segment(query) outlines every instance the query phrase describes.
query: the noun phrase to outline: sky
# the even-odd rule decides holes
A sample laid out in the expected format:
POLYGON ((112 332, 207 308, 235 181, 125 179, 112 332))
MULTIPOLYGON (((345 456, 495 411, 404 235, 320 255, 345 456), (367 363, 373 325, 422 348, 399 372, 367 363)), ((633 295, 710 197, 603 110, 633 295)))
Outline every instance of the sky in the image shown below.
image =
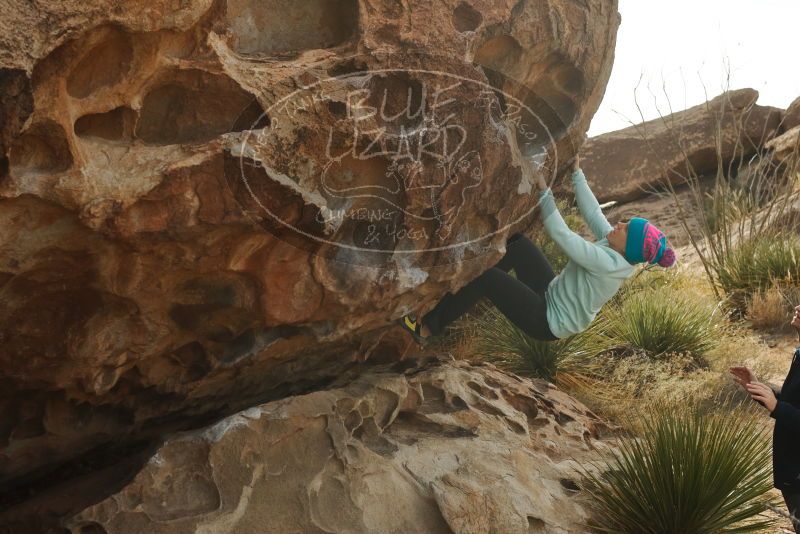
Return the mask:
POLYGON ((800 0, 619 0, 621 23, 618 31, 614 64, 603 100, 591 123, 588 133, 590 137, 652 119, 669 113, 669 102, 676 112, 698 104, 719 94, 727 87, 731 89, 750 87, 759 91, 758 104, 786 108, 791 101, 800 96, 800 0), (637 110, 634 98, 634 89, 642 111, 637 110))

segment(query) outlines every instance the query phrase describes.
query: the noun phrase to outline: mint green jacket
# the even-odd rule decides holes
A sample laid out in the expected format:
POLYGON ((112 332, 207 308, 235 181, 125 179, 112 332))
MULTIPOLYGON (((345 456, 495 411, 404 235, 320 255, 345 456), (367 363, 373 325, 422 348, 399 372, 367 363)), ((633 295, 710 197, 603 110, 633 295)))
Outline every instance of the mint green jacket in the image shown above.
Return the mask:
POLYGON ((591 242, 572 231, 567 225, 558 211, 552 191, 548 188, 540 193, 540 209, 544 227, 548 234, 569 259, 567 265, 549 284, 545 293, 547 305, 547 318, 550 329, 555 336, 562 338, 585 330, 594 319, 601 308, 618 290, 624 281, 634 273, 634 267, 618 252, 610 247, 606 235, 612 230, 588 184, 581 169, 577 169, 571 177, 579 211, 597 241, 591 242))

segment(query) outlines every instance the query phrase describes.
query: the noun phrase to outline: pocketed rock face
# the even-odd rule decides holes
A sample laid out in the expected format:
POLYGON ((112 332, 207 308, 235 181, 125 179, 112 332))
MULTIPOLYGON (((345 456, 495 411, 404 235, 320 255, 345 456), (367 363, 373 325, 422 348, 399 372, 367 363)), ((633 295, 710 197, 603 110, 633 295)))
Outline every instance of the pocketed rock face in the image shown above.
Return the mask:
POLYGON ((489 366, 472 367, 464 362, 433 360, 426 362, 404 362, 365 374, 350 384, 258 406, 222 420, 207 429, 180 434, 167 440, 126 488, 65 522, 71 533, 104 532, 108 534, 234 532, 239 533, 306 532, 547 533, 583 533, 587 515, 576 482, 575 462, 597 457, 598 450, 607 447, 599 438, 596 420, 586 408, 543 381, 521 380, 489 366))
POLYGON ((610 72, 619 17, 615 0, 446 1, 342 0, 212 0, 187 2, 75 0, 0 1, 0 245, 0 491, 1 495, 52 465, 70 460, 103 443, 152 438, 167 429, 188 428, 203 414, 234 413, 249 404, 323 386, 357 358, 398 358, 407 340, 383 329, 410 308, 423 311, 497 261, 509 232, 529 230, 535 217, 530 185, 519 173, 519 151, 547 151, 561 170, 597 109, 610 72))
POLYGON ((759 93, 751 88, 725 92, 706 103, 621 130, 593 137, 581 148, 581 165, 600 202, 615 200, 621 202, 637 199, 660 187, 666 178, 675 184, 684 182, 690 166, 697 175, 716 173, 718 144, 723 165, 727 166, 732 161, 746 158, 756 153, 777 133, 782 119, 782 110, 772 107, 755 105, 759 93))

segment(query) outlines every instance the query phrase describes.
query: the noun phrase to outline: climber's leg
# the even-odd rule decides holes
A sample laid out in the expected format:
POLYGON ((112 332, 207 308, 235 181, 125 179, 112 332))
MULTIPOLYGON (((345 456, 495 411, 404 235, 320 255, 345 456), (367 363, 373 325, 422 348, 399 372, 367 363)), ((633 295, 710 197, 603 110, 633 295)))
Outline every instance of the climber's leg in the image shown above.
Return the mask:
POLYGON ((441 334, 446 327, 470 309, 484 296, 483 291, 483 286, 478 282, 480 277, 475 279, 455 293, 447 293, 432 310, 422 318, 421 323, 430 331, 430 335, 436 336, 441 334))
MULTIPOLYGON (((516 281, 521 282, 530 290, 524 293, 538 293, 540 303, 544 304, 544 292, 555 275, 547 259, 538 247, 522 234, 514 234, 507 240, 506 253, 493 268, 504 274, 513 269, 517 277, 516 281)), ((491 297, 487 292, 487 287, 479 281, 480 277, 453 294, 447 293, 432 311, 423 317, 419 324, 423 335, 440 335, 446 327, 475 305, 483 297, 491 297)), ((548 338, 553 338, 548 332, 540 332, 536 335, 548 338)))
POLYGON ((550 282, 555 276, 551 266, 541 250, 528 238, 521 234, 514 234, 507 242, 505 256, 494 266, 508 273, 513 268, 517 278, 540 295, 544 294, 550 282))
POLYGON ((534 338, 544 340, 558 339, 550 331, 546 315, 546 301, 543 294, 539 294, 524 283, 498 268, 494 267, 485 272, 456 293, 446 295, 433 310, 421 319, 434 336, 440 334, 445 327, 469 310, 480 298, 487 297, 515 325, 534 338))
MULTIPOLYGON (((448 292, 431 311, 426 314, 420 322, 421 327, 428 330, 432 336, 440 335, 446 327, 474 306, 481 298, 485 296, 480 285, 475 279, 454 294, 448 292)), ((512 252, 512 244, 516 243, 522 237, 522 234, 515 234, 506 241, 506 253, 494 267, 507 273, 518 263, 520 254, 512 252)))
POLYGON ((543 293, 538 293, 519 280, 499 270, 491 269, 480 277, 482 283, 486 288, 486 295, 497 308, 504 315, 515 325, 528 335, 538 340, 551 341, 557 339, 550 329, 547 320, 547 303, 543 293))

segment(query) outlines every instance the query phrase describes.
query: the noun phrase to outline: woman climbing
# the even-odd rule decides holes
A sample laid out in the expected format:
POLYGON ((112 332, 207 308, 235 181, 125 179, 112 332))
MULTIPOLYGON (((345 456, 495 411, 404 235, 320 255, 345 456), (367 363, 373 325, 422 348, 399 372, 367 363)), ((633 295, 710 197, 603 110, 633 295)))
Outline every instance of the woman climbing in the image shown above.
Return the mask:
POLYGON ((590 188, 576 158, 572 178, 577 204, 580 212, 597 241, 591 243, 569 229, 556 206, 554 196, 541 173, 534 173, 540 193, 540 208, 543 224, 548 234, 569 259, 563 271, 556 276, 540 249, 525 236, 516 233, 508 240, 505 255, 498 263, 455 293, 449 293, 427 314, 419 320, 411 314, 402 317, 400 323, 421 344, 429 337, 441 334, 446 327, 468 310, 482 297, 487 297, 516 326, 534 339, 550 341, 570 336, 586 329, 606 302, 613 297, 622 284, 634 271, 633 265, 645 262, 666 267, 673 265, 676 258, 663 233, 645 219, 636 217, 612 227, 608 222, 590 188), (508 273, 512 269, 516 272, 516 278, 508 273))

